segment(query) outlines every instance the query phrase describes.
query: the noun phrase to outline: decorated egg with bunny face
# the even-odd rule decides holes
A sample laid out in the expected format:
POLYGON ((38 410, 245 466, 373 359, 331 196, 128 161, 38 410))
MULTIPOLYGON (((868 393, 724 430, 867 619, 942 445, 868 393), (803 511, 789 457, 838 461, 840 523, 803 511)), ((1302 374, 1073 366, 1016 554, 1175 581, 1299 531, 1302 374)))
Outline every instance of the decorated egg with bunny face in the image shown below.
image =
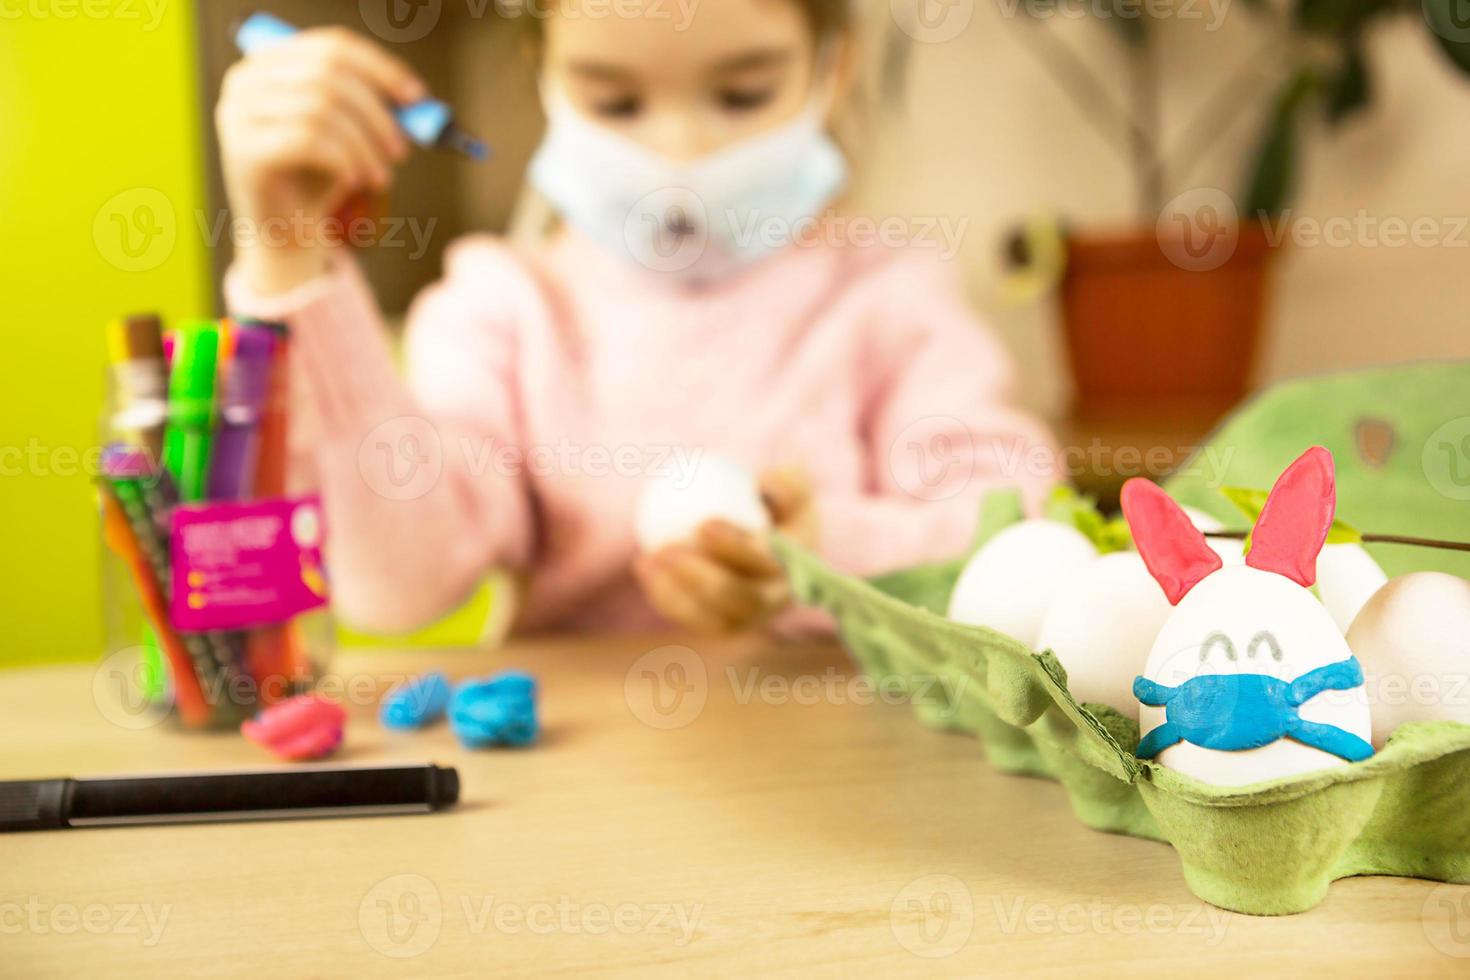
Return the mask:
POLYGON ((1155 639, 1143 675, 1135 681, 1142 738, 1136 754, 1213 785, 1235 786, 1295 775, 1366 758, 1372 754, 1370 717, 1361 668, 1328 611, 1309 591, 1335 507, 1335 485, 1331 454, 1317 446, 1295 461, 1278 479, 1256 524, 1245 564, 1227 567, 1183 511, 1157 486, 1139 479, 1124 486, 1123 507, 1140 554, 1174 608, 1155 639))

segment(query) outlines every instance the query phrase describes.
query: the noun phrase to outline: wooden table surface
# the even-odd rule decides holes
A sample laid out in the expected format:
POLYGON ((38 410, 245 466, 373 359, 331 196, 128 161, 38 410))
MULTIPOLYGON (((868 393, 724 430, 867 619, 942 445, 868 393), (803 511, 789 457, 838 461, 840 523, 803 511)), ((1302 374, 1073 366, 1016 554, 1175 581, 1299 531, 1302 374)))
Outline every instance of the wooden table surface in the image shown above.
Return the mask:
MULTIPOLYGON (((434 816, 68 831, 0 836, 0 977, 464 976, 586 973, 968 975, 1217 975, 1464 976, 1470 973, 1470 888, 1382 877, 1342 880, 1315 911, 1278 919, 1226 914, 1191 897, 1168 846, 1089 831, 1073 820, 1058 785, 991 772, 973 739, 921 729, 905 706, 878 702, 834 647, 743 641, 579 640, 520 642, 499 653, 341 655, 333 681, 354 710, 340 762, 434 761, 460 768, 464 800, 456 810, 434 816), (374 693, 401 676, 439 665, 460 676, 516 665, 539 675, 544 739, 531 750, 462 751, 442 725, 421 734, 386 733, 373 719, 374 693)), ((0 778, 260 766, 261 754, 238 736, 144 727, 116 701, 107 665, 29 669, 0 674, 0 778)))

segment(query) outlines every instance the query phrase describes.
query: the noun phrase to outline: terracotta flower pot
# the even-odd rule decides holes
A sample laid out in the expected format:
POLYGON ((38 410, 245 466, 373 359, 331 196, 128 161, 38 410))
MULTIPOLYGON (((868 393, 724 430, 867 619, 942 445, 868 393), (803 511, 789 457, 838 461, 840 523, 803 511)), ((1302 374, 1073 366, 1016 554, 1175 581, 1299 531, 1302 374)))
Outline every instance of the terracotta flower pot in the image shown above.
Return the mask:
POLYGON ((1075 382, 1074 416, 1083 419, 1142 412, 1185 412, 1196 415, 1221 413, 1245 395, 1253 369, 1264 308, 1267 274, 1273 252, 1260 225, 1249 224, 1209 237, 1196 234, 1161 239, 1154 228, 1113 234, 1073 233, 1066 242, 1067 262, 1061 288, 1064 329, 1075 382))

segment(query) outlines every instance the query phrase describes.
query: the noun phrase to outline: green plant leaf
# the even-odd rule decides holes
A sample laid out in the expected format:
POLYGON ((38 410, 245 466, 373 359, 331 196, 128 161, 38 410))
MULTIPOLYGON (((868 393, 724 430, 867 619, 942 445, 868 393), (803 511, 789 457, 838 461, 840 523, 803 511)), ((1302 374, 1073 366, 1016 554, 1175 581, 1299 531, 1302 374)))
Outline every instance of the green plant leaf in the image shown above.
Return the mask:
POLYGON ((1253 217, 1277 215, 1283 209, 1294 185, 1295 149, 1294 119, 1274 113, 1258 149, 1249 185, 1245 197, 1245 210, 1247 215, 1253 217))
POLYGON ((1120 518, 1108 519, 1101 512, 1092 498, 1080 495, 1073 487, 1062 485, 1055 488, 1048 499, 1045 511, 1046 518, 1074 527, 1088 539, 1100 553, 1105 554, 1128 549, 1132 543, 1131 535, 1125 521, 1120 518))
POLYGON ((1253 523, 1257 520, 1269 495, 1268 491, 1230 486, 1220 488, 1220 493, 1235 506, 1253 523))
POLYGON ((1129 47, 1141 48, 1148 42, 1148 15, 1141 0, 1103 0, 1106 22, 1129 47))
POLYGON ((1371 96, 1367 62, 1360 47, 1354 46, 1347 51, 1340 69, 1326 84, 1326 115, 1330 124, 1337 125, 1352 114, 1366 107, 1371 96))
POLYGON ((1298 0, 1293 17, 1295 24, 1305 32, 1341 36, 1352 32, 1379 5, 1372 0, 1298 0))
MULTIPOLYGON (((1220 489, 1220 493, 1243 513, 1253 525, 1257 521, 1269 495, 1269 491, 1257 489, 1227 486, 1220 489)), ((1326 537, 1326 544, 1362 543, 1362 535, 1360 531, 1340 519, 1334 519, 1326 537)), ((1249 533, 1244 542, 1244 551, 1249 552, 1251 540, 1249 533)))
POLYGON ((1246 215, 1252 218, 1280 214, 1294 190, 1297 149, 1297 124, 1305 101, 1315 87, 1315 77, 1311 70, 1303 68, 1287 80, 1278 96, 1275 108, 1269 116, 1258 147, 1248 189, 1244 197, 1246 215))
POLYGON ((1459 12, 1462 6, 1462 0, 1423 0, 1422 7, 1424 15, 1439 46, 1449 57, 1453 63, 1463 71, 1470 75, 1470 20, 1459 12))
POLYGON ((1093 541, 1100 553, 1104 554, 1132 549, 1133 543, 1131 531, 1126 521, 1121 515, 1108 521, 1101 527, 1098 538, 1093 541))

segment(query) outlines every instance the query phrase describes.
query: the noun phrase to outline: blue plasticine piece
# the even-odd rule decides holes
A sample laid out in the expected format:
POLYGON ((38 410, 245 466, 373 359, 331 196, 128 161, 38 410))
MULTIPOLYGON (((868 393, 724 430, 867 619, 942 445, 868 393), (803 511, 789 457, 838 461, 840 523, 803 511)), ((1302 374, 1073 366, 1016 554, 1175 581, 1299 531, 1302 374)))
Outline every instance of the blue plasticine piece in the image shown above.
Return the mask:
POLYGON ((1373 755, 1373 746, 1361 738, 1336 726, 1306 721, 1298 715, 1299 706, 1326 690, 1349 690, 1364 682, 1361 666, 1354 656, 1310 671, 1290 683, 1264 673, 1199 674, 1172 688, 1138 676, 1134 683, 1134 694, 1143 704, 1166 707, 1166 722, 1147 733, 1134 752, 1137 758, 1148 759, 1181 740, 1211 750, 1240 751, 1260 747, 1288 737, 1356 763, 1373 755))
POLYGON ((539 732, 535 703, 537 682, 530 675, 516 671, 509 671, 484 680, 472 680, 462 683, 455 691, 449 705, 450 728, 466 747, 475 748, 493 745, 524 746, 534 742, 539 732))
POLYGON ((396 730, 418 729, 438 720, 445 712, 450 700, 450 683, 442 672, 432 672, 397 685, 383 699, 380 710, 380 720, 384 727, 396 730))

